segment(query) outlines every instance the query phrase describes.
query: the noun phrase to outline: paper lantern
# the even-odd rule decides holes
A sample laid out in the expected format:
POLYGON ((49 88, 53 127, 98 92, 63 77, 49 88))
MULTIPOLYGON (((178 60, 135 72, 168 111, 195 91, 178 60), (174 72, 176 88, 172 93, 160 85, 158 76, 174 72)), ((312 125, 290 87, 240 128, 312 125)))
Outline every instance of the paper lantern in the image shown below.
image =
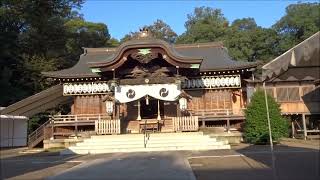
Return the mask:
POLYGON ((181 110, 183 111, 187 109, 187 99, 185 98, 180 98, 179 101, 179 105, 181 110))
POLYGON ((106 101, 106 112, 109 114, 113 113, 113 101, 106 101))

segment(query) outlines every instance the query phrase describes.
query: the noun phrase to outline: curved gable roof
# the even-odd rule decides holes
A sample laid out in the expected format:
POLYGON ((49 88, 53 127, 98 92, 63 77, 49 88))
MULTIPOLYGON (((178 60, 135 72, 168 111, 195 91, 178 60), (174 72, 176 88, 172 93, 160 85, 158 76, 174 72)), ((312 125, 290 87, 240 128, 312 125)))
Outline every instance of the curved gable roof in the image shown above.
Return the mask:
POLYGON ((193 63, 198 62, 202 59, 200 67, 200 71, 215 71, 232 70, 256 67, 259 63, 252 62, 236 61, 231 59, 225 47, 223 47, 223 44, 219 42, 204 43, 192 44, 185 44, 171 45, 164 41, 157 39, 140 39, 136 40, 132 40, 124 43, 117 48, 84 48, 84 54, 81 55, 79 60, 77 64, 70 68, 58 71, 48 72, 42 72, 46 77, 61 78, 72 78, 95 77, 100 77, 100 75, 92 72, 90 66, 95 64, 102 65, 110 63, 116 59, 124 50, 130 47, 146 47, 163 45, 173 56, 177 58, 177 60, 181 59, 181 61, 193 63))

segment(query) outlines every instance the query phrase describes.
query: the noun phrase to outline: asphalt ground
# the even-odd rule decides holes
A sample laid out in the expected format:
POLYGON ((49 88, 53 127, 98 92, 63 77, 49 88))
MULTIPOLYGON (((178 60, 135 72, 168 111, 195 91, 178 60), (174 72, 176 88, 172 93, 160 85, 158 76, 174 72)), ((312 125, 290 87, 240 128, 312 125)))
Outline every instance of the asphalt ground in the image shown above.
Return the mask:
POLYGON ((200 151, 179 151, 140 153, 122 153, 91 155, 66 155, 62 156, 58 153, 42 152, 38 152, 30 154, 22 154, 16 149, 1 151, 0 175, 1 179, 107 179, 194 179, 203 180, 226 179, 230 180, 235 179, 255 180, 274 179, 272 178, 293 180, 297 179, 306 180, 320 179, 319 166, 320 159, 318 142, 312 144, 308 143, 290 141, 286 144, 276 145, 274 153, 276 172, 272 168, 272 161, 269 146, 253 146, 245 144, 234 146, 232 150, 200 151))

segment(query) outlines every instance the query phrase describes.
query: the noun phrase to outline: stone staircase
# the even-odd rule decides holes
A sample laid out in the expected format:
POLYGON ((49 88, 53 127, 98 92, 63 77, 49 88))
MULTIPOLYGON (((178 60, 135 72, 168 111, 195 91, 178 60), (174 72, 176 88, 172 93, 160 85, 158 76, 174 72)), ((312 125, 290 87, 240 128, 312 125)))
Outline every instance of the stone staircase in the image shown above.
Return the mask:
POLYGON ((230 146, 227 141, 217 141, 216 138, 210 138, 210 136, 205 135, 201 132, 186 132, 182 133, 153 133, 149 134, 149 138, 145 138, 144 134, 135 134, 113 135, 109 135, 93 136, 89 139, 85 139, 84 141, 77 144, 61 152, 61 154, 97 154, 106 153, 129 152, 138 152, 161 151, 166 151, 189 150, 207 150, 226 149, 230 149, 230 146))

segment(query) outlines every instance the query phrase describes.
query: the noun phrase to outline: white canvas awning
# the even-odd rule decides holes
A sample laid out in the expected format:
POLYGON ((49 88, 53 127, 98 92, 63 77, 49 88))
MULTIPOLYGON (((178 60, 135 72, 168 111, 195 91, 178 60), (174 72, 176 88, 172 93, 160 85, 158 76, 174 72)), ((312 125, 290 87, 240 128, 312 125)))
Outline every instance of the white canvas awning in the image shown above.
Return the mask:
POLYGON ((181 91, 176 84, 148 84, 144 85, 121 85, 115 89, 115 99, 117 99, 120 103, 124 103, 134 101, 148 95, 157 99, 167 101, 175 101, 181 93, 181 91))
POLYGON ((307 39, 290 49, 286 52, 268 63, 263 66, 262 79, 263 81, 276 77, 282 73, 288 70, 289 67, 306 66, 313 66, 318 67, 320 66, 319 53, 320 46, 319 44, 320 36, 320 32, 318 32, 313 35, 307 39))

